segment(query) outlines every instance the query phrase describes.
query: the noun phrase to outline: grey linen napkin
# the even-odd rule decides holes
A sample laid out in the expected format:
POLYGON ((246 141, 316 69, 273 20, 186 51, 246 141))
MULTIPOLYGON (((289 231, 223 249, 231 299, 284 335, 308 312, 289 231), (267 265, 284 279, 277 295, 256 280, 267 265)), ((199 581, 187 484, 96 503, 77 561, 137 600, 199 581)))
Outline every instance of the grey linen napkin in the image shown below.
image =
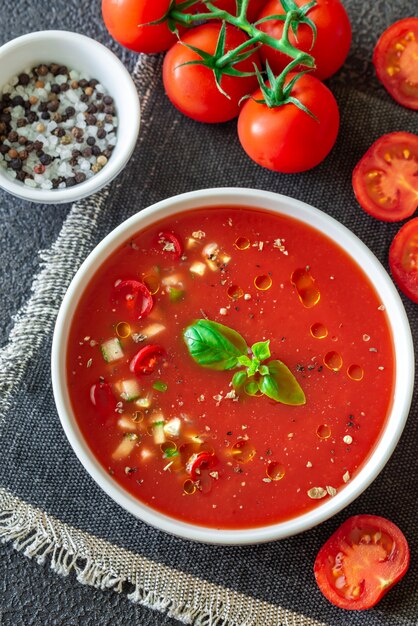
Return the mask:
MULTIPOLYGON (((354 42, 346 67, 329 83, 339 103, 342 120, 338 143, 326 161, 310 172, 294 176, 278 175, 259 168, 244 155, 236 138, 235 122, 213 126, 200 125, 181 116, 166 100, 160 80, 161 57, 140 57, 134 73, 143 108, 143 122, 134 157, 119 178, 111 186, 95 196, 70 207, 55 209, 26 205, 0 194, 4 223, 0 281, 3 337, 12 332, 2 349, 0 361, 0 479, 0 535, 27 555, 50 563, 56 572, 66 574, 75 571, 80 582, 128 593, 130 599, 189 623, 257 626, 283 624, 313 625, 416 625, 418 606, 416 587, 418 572, 415 554, 418 541, 416 469, 417 397, 415 393, 407 428, 391 460, 374 484, 343 512, 314 530, 281 542, 241 548, 197 545, 166 535, 134 519, 104 495, 78 462, 61 429, 52 396, 49 368, 49 357, 55 316, 70 279, 91 249, 121 221, 157 200, 189 190, 218 186, 245 186, 276 191, 305 201, 336 217, 362 239, 387 268, 388 247, 400 224, 381 224, 364 213, 355 202, 351 187, 351 170, 370 144, 383 133, 402 130, 418 133, 418 115, 395 104, 375 79, 370 61, 374 41, 389 23, 417 12, 415 0, 369 3, 353 0, 345 2, 353 22, 354 42), (315 585, 311 568, 316 554, 325 539, 350 515, 367 512, 388 517, 403 529, 414 553, 408 576, 374 609, 368 613, 342 612, 328 604, 315 585), (38 220, 49 221, 38 240, 30 240, 38 220), (41 247, 55 239, 54 243, 35 256, 41 247), (18 218, 24 216, 23 228, 18 218)), ((404 299, 415 340, 418 336, 417 306, 404 299)), ((156 611, 150 623, 162 624, 165 618, 156 611)), ((2 25, 1 37, 10 38, 10 32, 2 25)), ((4 613, 15 624, 12 611, 4 613)))

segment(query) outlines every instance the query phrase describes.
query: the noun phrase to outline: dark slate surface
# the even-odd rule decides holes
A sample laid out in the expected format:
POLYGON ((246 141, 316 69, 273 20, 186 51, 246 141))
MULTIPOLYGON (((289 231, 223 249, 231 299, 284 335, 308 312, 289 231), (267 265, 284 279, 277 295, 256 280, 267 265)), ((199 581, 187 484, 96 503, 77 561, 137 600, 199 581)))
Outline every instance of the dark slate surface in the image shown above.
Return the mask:
MULTIPOLYGON (((243 548, 199 547, 165 535, 136 522, 105 497, 80 467, 57 424, 57 419, 44 367, 35 361, 21 390, 26 412, 34 399, 43 407, 42 422, 38 424, 29 445, 23 431, 9 419, 3 441, 15 440, 14 455, 2 471, 2 481, 19 496, 53 513, 61 519, 124 546, 196 574, 203 574, 210 580, 311 615, 333 625, 416 625, 417 533, 413 501, 417 494, 416 479, 416 397, 403 441, 378 480, 352 506, 316 530, 279 544, 243 548), (372 613, 345 615, 326 606, 308 573, 313 556, 326 537, 350 514, 367 512, 385 515, 400 525, 411 540, 413 568, 407 578, 372 613), (54 461, 47 457, 45 444, 51 435, 61 458, 54 461), (56 477, 60 471, 77 478, 63 485, 56 477), (273 575, 282 581, 280 590, 269 582, 273 575), (40 488, 33 490, 29 475, 40 488), (33 465, 35 451, 39 463, 33 465), (97 517, 97 501, 102 509, 97 517)), ((391 22, 416 12, 416 0, 365 3, 360 0, 347 0, 347 6, 355 25, 353 46, 346 69, 330 82, 341 108, 342 124, 338 143, 329 159, 313 171, 297 176, 278 176, 254 166, 241 152, 235 134, 235 123, 211 127, 200 126, 180 116, 166 101, 158 84, 149 107, 158 132, 161 125, 170 130, 167 140, 155 142, 155 133, 148 132, 135 159, 111 189, 111 201, 94 235, 96 242, 124 218, 152 202, 183 191, 205 187, 231 185, 263 188, 282 192, 311 203, 337 217, 365 241, 385 265, 389 243, 400 225, 378 223, 360 211, 351 193, 350 171, 372 141, 383 133, 403 129, 418 133, 417 115, 394 104, 374 78, 369 58, 377 35, 391 22), (139 192, 132 193, 132 178, 136 179, 139 192), (205 145, 204 166, 198 166, 202 153, 205 145)), ((1 572, 0 624, 142 624, 146 626, 178 623, 140 607, 133 607, 124 596, 83 587, 71 577, 62 580, 48 569, 17 555, 10 547, 2 547, 1 572)), ((22 306, 29 294, 31 280, 39 266, 37 250, 51 246, 70 207, 34 207, 0 192, 0 303, 1 343, 5 343, 12 324, 11 316, 22 306)), ((30 0, 15 2, 0 23, 0 43, 31 30, 46 28, 66 28, 92 35, 115 50, 132 70, 136 56, 124 52, 109 40, 101 24, 99 2, 58 1, 53 5, 30 0)), ((405 301, 415 338, 418 338, 417 306, 405 301)))

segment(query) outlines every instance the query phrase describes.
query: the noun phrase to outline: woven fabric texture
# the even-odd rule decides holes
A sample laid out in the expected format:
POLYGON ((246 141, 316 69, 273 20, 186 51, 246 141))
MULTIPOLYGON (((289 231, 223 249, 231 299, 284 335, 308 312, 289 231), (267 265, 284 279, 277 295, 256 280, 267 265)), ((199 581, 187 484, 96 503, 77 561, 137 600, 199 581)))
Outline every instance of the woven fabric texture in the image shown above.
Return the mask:
MULTIPOLYGON (((0 361, 0 495, 0 532, 28 555, 54 564, 55 570, 65 574, 73 570, 81 582, 124 592, 144 606, 141 623, 167 624, 164 612, 189 624, 257 625, 262 624, 411 626, 417 624, 418 610, 416 557, 406 578, 376 608, 365 614, 341 612, 327 603, 315 585, 312 572, 313 559, 322 543, 349 515, 366 512, 387 517, 399 525, 408 538, 414 556, 418 545, 417 510, 417 393, 404 434, 392 458, 374 484, 348 508, 318 528, 284 541, 242 548, 198 545, 168 536, 134 519, 104 495, 80 465, 61 430, 52 395, 49 362, 53 326, 60 303, 74 272, 93 247, 121 221, 158 200, 189 190, 219 186, 243 186, 279 192, 306 201, 336 218, 357 234, 386 266, 389 245, 400 225, 377 222, 359 209, 351 189, 351 169, 373 141, 383 134, 400 129, 418 133, 418 115, 395 104, 375 79, 370 60, 375 39, 392 21, 417 13, 416 0, 364 3, 360 0, 345 1, 353 24, 353 46, 345 68, 329 82, 340 106, 341 128, 337 144, 326 161, 310 172, 295 176, 278 175, 258 167, 243 154, 236 136, 235 122, 205 127, 183 117, 168 103, 161 85, 161 57, 141 57, 134 70, 134 56, 124 53, 123 58, 134 75, 143 107, 143 122, 134 156, 118 179, 102 192, 71 207, 41 207, 18 201, 0 191, 2 228, 0 232, 0 303, 3 346, 0 361), (149 608, 159 610, 149 616, 149 608)), ((39 13, 39 4, 29 0, 16 2, 7 23, 0 22, 0 43, 26 31, 47 27, 77 29, 110 44, 100 24, 99 5, 59 0, 50 13, 39 13)), ((404 299, 414 338, 418 339, 417 306, 404 299)), ((18 612, 2 605, 4 623, 19 624, 18 612)), ((71 620, 53 615, 31 623, 68 624, 71 620)), ((116 603, 113 623, 126 623, 116 603)), ((14 564, 18 558, 5 549, 4 554, 14 564)), ((9 594, 6 574, 5 597, 9 594)))

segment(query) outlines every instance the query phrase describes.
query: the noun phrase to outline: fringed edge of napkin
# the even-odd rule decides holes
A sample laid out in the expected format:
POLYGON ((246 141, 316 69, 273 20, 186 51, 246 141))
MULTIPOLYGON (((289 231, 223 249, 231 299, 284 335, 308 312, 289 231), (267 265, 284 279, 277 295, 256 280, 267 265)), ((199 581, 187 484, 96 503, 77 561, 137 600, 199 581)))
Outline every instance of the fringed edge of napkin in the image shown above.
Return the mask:
POLYGON ((162 612, 186 624, 197 626, 287 626, 326 626, 310 618, 195 577, 141 556, 65 524, 56 518, 20 500, 4 489, 0 489, 0 538, 2 543, 12 542, 15 549, 42 564, 49 560, 52 571, 64 576, 74 573, 78 582, 100 589, 126 593, 128 600, 162 612))

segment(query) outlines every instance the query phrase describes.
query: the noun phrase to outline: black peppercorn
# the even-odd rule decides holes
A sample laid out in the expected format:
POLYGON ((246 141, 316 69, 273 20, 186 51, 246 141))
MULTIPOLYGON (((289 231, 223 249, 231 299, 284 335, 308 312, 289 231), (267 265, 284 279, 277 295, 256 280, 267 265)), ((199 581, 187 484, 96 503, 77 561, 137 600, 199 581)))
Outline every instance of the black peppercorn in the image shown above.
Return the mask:
POLYGON ((13 170, 17 171, 21 169, 22 167, 22 162, 20 158, 14 158, 9 161, 9 165, 13 170))
POLYGON ((16 142, 18 139, 18 133, 15 131, 10 131, 8 135, 7 136, 8 141, 12 143, 12 142, 16 142))
POLYGON ((75 175, 75 179, 77 183, 80 183, 85 181, 86 179, 86 175, 82 172, 77 172, 75 175))
POLYGON ((18 75, 19 84, 25 86, 29 84, 30 79, 29 75, 25 73, 22 73, 18 75))

